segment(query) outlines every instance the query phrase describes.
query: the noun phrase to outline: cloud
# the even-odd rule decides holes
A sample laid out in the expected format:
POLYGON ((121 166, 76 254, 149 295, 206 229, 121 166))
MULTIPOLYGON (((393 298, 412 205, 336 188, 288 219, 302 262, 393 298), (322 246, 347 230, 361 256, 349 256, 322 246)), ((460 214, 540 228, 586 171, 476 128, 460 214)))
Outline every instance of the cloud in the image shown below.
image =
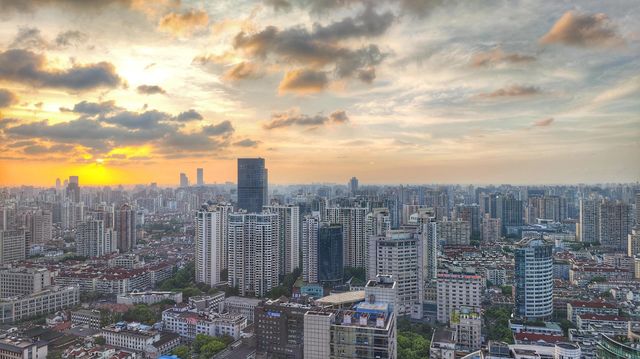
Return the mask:
POLYGON ((205 126, 201 129, 203 133, 209 136, 219 136, 226 137, 231 135, 235 130, 230 121, 223 121, 218 124, 205 126))
POLYGON ((117 74, 113 65, 106 62, 82 65, 76 64, 67 69, 49 69, 46 65, 46 60, 44 56, 27 50, 19 50, 15 49, 0 52, 0 80, 29 84, 33 86, 56 88, 61 88, 74 91, 81 91, 99 88, 114 88, 121 84, 122 80, 117 74))
POLYGON ((157 94, 166 94, 166 91, 161 87, 157 85, 141 85, 137 87, 137 92, 140 94, 150 95, 157 94))
POLYGON ((571 46, 586 47, 602 47, 619 46, 624 44, 624 40, 617 32, 615 25, 611 23, 607 15, 602 13, 594 14, 586 14, 573 11, 568 11, 557 21, 549 31, 539 40, 541 44, 552 44, 557 43, 571 46))
POLYGON ((55 39, 56 45, 60 47, 75 46, 79 44, 87 41, 88 37, 87 35, 81 32, 76 30, 68 31, 59 33, 55 39))
POLYGON ((532 126, 537 127, 547 127, 551 125, 554 121, 554 118, 546 118, 544 119, 538 120, 533 123, 532 126))
POLYGON ((489 93, 483 93, 478 96, 480 97, 489 98, 512 97, 520 97, 536 95, 541 93, 541 91, 538 87, 532 86, 513 85, 508 87, 499 89, 489 93))
POLYGON ((37 155, 57 153, 67 153, 73 150, 75 146, 64 144, 59 144, 51 146, 45 146, 36 144, 34 145, 27 146, 22 149, 22 153, 29 155, 37 155))
POLYGON ((115 104, 115 101, 111 100, 98 103, 83 101, 74 105, 73 109, 70 109, 62 107, 61 106, 60 111, 65 112, 72 112, 84 114, 91 116, 113 112, 119 109, 115 104))
POLYGON ((149 130, 159 128, 161 121, 169 120, 172 117, 167 113, 155 110, 150 110, 140 113, 129 111, 123 111, 111 116, 105 116, 100 118, 99 120, 106 123, 117 125, 130 129, 149 130))
POLYGON ((232 81, 247 79, 255 79, 263 76, 263 74, 259 67, 255 64, 250 62, 243 61, 234 66, 230 69, 224 74, 224 79, 232 81))
POLYGON ((183 122, 195 121, 199 120, 203 120, 203 116, 199 113, 193 109, 189 109, 188 111, 182 112, 177 116, 175 118, 176 121, 183 122))
POLYGON ((475 53, 471 60, 471 65, 474 67, 486 67, 499 65, 505 63, 515 64, 524 63, 528 63, 532 62, 536 60, 535 56, 526 55, 522 55, 517 53, 505 53, 501 48, 496 48, 490 51, 475 53))
POLYGON ((290 3, 286 0, 264 0, 265 4, 274 8, 274 10, 279 11, 288 11, 292 8, 292 4, 290 3))
POLYGON ((9 46, 11 48, 34 49, 45 49, 49 47, 49 45, 42 35, 40 29, 33 27, 22 27, 18 29, 18 33, 9 46))
POLYGON ((200 30, 206 29, 209 21, 208 15, 206 11, 192 9, 181 13, 172 12, 161 18, 158 26, 160 30, 172 33, 179 36, 188 35, 200 30))
POLYGON ((256 147, 259 145, 260 141, 248 139, 244 139, 233 143, 234 146, 241 147, 256 147))
POLYGON ((4 89, 0 89, 0 108, 5 108, 10 106, 18 102, 18 97, 12 92, 8 90, 4 89))
POLYGON ((279 86, 279 92, 283 93, 292 92, 290 93, 304 94, 315 93, 323 91, 328 85, 329 81, 326 72, 307 69, 298 69, 296 70, 292 70, 286 73, 279 86))
POLYGON ((343 124, 349 121, 349 119, 345 111, 343 110, 334 111, 328 116, 321 114, 311 116, 299 113, 297 110, 291 110, 286 112, 272 113, 271 120, 263 125, 265 129, 269 130, 294 126, 311 127, 316 127, 331 123, 338 124, 343 124))

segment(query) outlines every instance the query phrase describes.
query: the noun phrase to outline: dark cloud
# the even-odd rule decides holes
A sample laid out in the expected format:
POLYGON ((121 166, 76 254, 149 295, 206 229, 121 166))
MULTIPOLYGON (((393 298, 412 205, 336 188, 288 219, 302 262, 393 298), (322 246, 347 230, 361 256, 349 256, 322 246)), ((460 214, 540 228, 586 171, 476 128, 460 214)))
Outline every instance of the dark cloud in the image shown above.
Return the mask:
POLYGON ((224 143, 211 138, 206 134, 202 132, 192 133, 173 132, 168 134, 161 142, 162 146, 162 150, 174 154, 174 153, 191 152, 205 152, 214 150, 222 146, 224 143))
POLYGON ((4 89, 0 89, 0 108, 5 108, 10 106, 18 102, 18 97, 12 92, 8 90, 4 89))
POLYGON ((100 121, 107 123, 121 126, 130 129, 137 129, 141 130, 143 129, 147 130, 156 129, 160 126, 161 121, 169 120, 172 117, 167 113, 155 110, 150 110, 140 113, 129 111, 123 111, 111 116, 105 116, 100 118, 100 121))
POLYGON ((547 127, 551 125, 554 122, 554 118, 546 118, 544 119, 538 120, 533 123, 532 125, 535 127, 547 127))
POLYGON ((261 78, 263 74, 259 67, 255 64, 250 62, 243 61, 235 65, 227 71, 225 72, 224 77, 227 80, 234 81, 238 80, 251 79, 261 78))
POLYGON ((105 62, 83 65, 74 65, 68 69, 51 69, 47 68, 45 56, 26 50, 15 50, 0 51, 0 80, 29 84, 33 86, 59 88, 75 91, 91 90, 97 88, 114 88, 121 84, 122 80, 117 74, 113 65, 105 62))
POLYGON ((11 48, 32 49, 46 49, 49 45, 42 35, 40 29, 33 27, 21 27, 9 47, 11 48))
POLYGON ((98 103, 83 101, 74 105, 73 109, 63 108, 63 107, 59 109, 63 112, 72 112, 84 114, 91 116, 113 112, 119 109, 115 104, 116 103, 112 100, 98 103))
POLYGON ((161 87, 157 85, 141 85, 137 87, 137 92, 140 94, 152 95, 155 94, 166 94, 166 91, 161 87))
POLYGON ((584 47, 598 47, 619 46, 624 44, 624 40, 617 32, 615 25, 611 23, 608 17, 604 13, 592 14, 585 14, 572 11, 568 11, 555 23, 548 33, 543 36, 540 40, 540 44, 551 44, 556 43, 573 46, 584 47))
POLYGON ((373 67, 369 67, 367 68, 358 70, 357 75, 358 79, 366 83, 372 83, 374 79, 375 81, 376 75, 375 68, 373 67))
POLYGON ((63 153, 67 153, 73 150, 75 146, 64 144, 59 144, 51 146, 47 146, 41 145, 36 144, 36 145, 25 146, 22 150, 23 153, 29 155, 39 155, 46 154, 63 153))
POLYGON ((87 35, 79 31, 75 30, 70 30, 72 31, 67 31, 59 33, 55 39, 56 45, 60 47, 75 46, 79 44, 87 41, 88 37, 87 35))
POLYGON ((281 112, 272 114, 271 119, 268 123, 264 124, 263 127, 268 130, 293 126, 312 127, 322 126, 323 125, 332 123, 341 124, 348 122, 349 118, 344 110, 333 111, 329 116, 321 114, 312 116, 301 114, 296 111, 281 112))
POLYGON ((204 29, 207 27, 209 20, 207 12, 203 10, 196 10, 192 9, 190 10, 179 13, 172 12, 161 18, 158 26, 161 30, 170 32, 179 35, 183 35, 190 34, 196 31, 204 29))
POLYGON ((499 89, 489 93, 484 93, 479 95, 480 97, 489 98, 512 97, 522 97, 536 95, 542 92, 538 87, 532 86, 513 85, 508 87, 499 89))
POLYGON ((180 122, 196 121, 203 120, 203 116, 199 113, 193 109, 183 112, 182 112, 177 116, 174 119, 180 122))
POLYGON ((277 10, 289 10, 294 4, 299 7, 308 9, 313 13, 326 13, 337 10, 340 8, 351 7, 358 5, 370 6, 373 4, 385 6, 388 5, 396 6, 401 13, 414 17, 423 17, 430 14, 437 7, 447 4, 458 2, 454 0, 376 0, 375 2, 368 0, 265 0, 266 4, 271 6, 277 10))
POLYGON ((248 139, 244 139, 233 143, 234 146, 241 147, 256 147, 259 145, 260 141, 248 139))
POLYGON ((318 71, 307 69, 298 69, 296 70, 292 70, 286 73, 279 86, 279 92, 284 94, 288 92, 302 94, 315 93, 323 91, 328 85, 329 81, 326 72, 318 71))
POLYGON ((20 122, 16 119, 10 118, 0 118, 0 130, 1 130, 9 126, 10 125, 19 123, 20 122))
POLYGON ((493 66, 505 63, 510 63, 514 64, 523 63, 528 63, 532 62, 536 60, 536 56, 523 55, 516 53, 505 53, 501 48, 496 48, 490 51, 475 53, 470 62, 473 67, 486 67, 493 66))
POLYGON ((273 7, 276 11, 288 11, 292 8, 292 4, 286 0, 264 0, 264 3, 269 6, 273 7))
POLYGON ((385 33, 388 28, 393 24, 395 17, 390 11, 378 14, 374 11, 372 6, 367 6, 364 11, 355 17, 347 17, 339 21, 334 22, 327 26, 323 26, 317 23, 313 24, 313 30, 311 33, 311 37, 316 40, 325 41, 339 41, 351 38, 365 37, 366 38, 379 36, 385 33))
POLYGON ((218 124, 214 125, 205 126, 201 129, 203 133, 208 136, 217 136, 226 137, 231 135, 235 130, 230 121, 223 121, 218 124))

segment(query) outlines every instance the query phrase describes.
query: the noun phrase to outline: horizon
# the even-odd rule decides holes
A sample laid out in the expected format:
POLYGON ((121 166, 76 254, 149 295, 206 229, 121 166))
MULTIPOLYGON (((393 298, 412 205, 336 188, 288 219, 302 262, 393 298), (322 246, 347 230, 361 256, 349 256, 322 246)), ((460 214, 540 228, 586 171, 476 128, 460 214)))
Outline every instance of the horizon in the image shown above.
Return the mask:
POLYGON ((522 184, 637 183, 640 179, 640 101, 640 21, 640 4, 636 1, 543 3, 533 1, 490 3, 411 1, 218 1, 168 1, 38 2, 29 0, 1 2, 0 28, 0 186, 43 185, 74 174, 90 185, 176 184, 179 172, 194 173, 197 167, 205 168, 206 182, 235 181, 235 157, 266 157, 272 183, 345 182, 354 175, 366 183, 457 183, 461 181, 522 184))

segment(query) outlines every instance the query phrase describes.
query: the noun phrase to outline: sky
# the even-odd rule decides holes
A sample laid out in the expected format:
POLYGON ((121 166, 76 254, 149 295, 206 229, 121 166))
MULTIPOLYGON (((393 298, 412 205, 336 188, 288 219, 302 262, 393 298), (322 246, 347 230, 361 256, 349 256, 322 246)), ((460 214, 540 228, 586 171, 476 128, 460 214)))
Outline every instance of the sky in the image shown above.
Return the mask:
POLYGON ((637 0, 604 1, 320 0, 209 1, 167 0, 0 0, 0 185, 52 185, 56 179, 78 174, 81 185, 143 184, 153 182, 175 186, 184 171, 194 183, 198 166, 203 168, 207 184, 236 180, 236 157, 265 157, 271 183, 345 182, 354 175, 363 183, 576 183, 635 182, 640 180, 640 4, 637 0))

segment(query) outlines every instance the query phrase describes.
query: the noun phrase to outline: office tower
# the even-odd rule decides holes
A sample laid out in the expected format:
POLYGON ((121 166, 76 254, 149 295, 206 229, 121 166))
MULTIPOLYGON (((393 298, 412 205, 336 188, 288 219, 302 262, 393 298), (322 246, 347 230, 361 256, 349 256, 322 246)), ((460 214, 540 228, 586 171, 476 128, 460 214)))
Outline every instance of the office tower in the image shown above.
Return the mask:
POLYGON ((293 270, 300 267, 300 226, 299 207, 291 205, 274 205, 272 206, 264 206, 263 211, 270 213, 274 213, 278 215, 279 241, 278 247, 279 253, 279 275, 285 275, 293 272, 293 270))
POLYGON ((21 230, 0 230, 0 265, 20 261, 26 259, 26 242, 25 231, 21 230))
MULTIPOLYGON (((308 215, 302 220, 302 271, 303 281, 307 283, 318 283, 318 239, 320 220, 318 216, 308 215)), ((340 255, 342 255, 342 250, 340 250, 340 255)))
POLYGON ((245 210, 249 213, 258 213, 262 211, 262 207, 268 204, 268 173, 265 167, 265 160, 262 158, 239 158, 237 163, 238 165, 237 191, 238 201, 238 208, 245 210))
POLYGON ((350 194, 354 195, 357 193, 358 189, 359 182, 357 178, 356 177, 352 177, 349 182, 348 185, 348 187, 350 194))
POLYGON ((522 242, 520 247, 515 250, 515 283, 516 287, 515 304, 515 314, 520 317, 529 320, 539 320, 548 318, 552 315, 553 309, 553 246, 544 243, 544 241, 537 239, 522 242))
POLYGON ((338 224, 342 225, 343 233, 343 258, 345 267, 366 267, 367 246, 365 222, 366 214, 366 208, 333 207, 325 209, 325 217, 327 222, 334 224, 338 224))
POLYGON ((450 221, 444 218, 444 220, 436 222, 436 237, 438 242, 447 245, 470 245, 471 229, 469 222, 458 220, 454 221, 450 221))
POLYGON ((500 218, 491 218, 487 212, 482 220, 482 240, 486 242, 495 242, 499 240, 502 236, 502 224, 500 218))
POLYGON ((52 237, 52 212, 48 210, 38 210, 31 213, 28 213, 26 217, 26 228, 30 231, 31 235, 31 244, 42 244, 51 241, 52 237))
POLYGON ((222 271, 227 268, 227 254, 228 216, 232 209, 230 205, 219 205, 203 208, 196 213, 195 230, 195 252, 196 282, 207 284, 211 286, 215 286, 223 282, 221 275, 222 271))
POLYGON ((321 223, 318 232, 318 245, 317 249, 318 257, 317 261, 318 269, 318 282, 328 284, 340 284, 343 279, 343 252, 343 247, 344 243, 343 236, 344 231, 341 225, 335 224, 321 223))
POLYGON ((275 300, 268 300, 261 303, 255 308, 255 323, 256 349, 258 356, 266 358, 276 358, 299 359, 303 359, 304 335, 304 314, 313 308, 311 306, 297 303, 290 303, 283 299, 277 299, 275 300))
POLYGON ((468 273, 461 273, 450 271, 443 271, 437 274, 437 320, 441 323, 449 323, 452 315, 453 311, 464 307, 479 308, 481 303, 483 284, 485 279, 479 275, 468 273))
POLYGON ((599 216, 599 235, 601 247, 617 251, 625 251, 627 248, 627 243, 628 235, 631 231, 631 220, 630 218, 631 210, 628 204, 617 201, 611 201, 605 200, 600 203, 599 216))
POLYGON ((60 178, 56 178, 55 185, 56 191, 59 191, 61 188, 61 182, 60 178))
POLYGON ((229 285, 239 288, 240 296, 264 296, 274 287, 278 285, 278 246, 279 240, 278 215, 274 213, 235 213, 228 216, 228 265, 229 285))
POLYGON ((67 197, 71 202, 76 203, 80 202, 80 193, 79 180, 78 176, 70 176, 66 188, 66 193, 67 197))
POLYGON ((640 254, 640 228, 634 228, 633 230, 632 228, 632 233, 628 235, 628 248, 627 255, 630 257, 634 257, 639 254, 640 254))
POLYGON ((104 221, 100 220, 89 219, 79 223, 76 230, 76 253, 79 255, 91 258, 99 257, 109 253, 105 251, 105 234, 104 221))
POLYGON ((130 251, 136 246, 136 218, 135 211, 128 204, 124 204, 119 209, 115 211, 114 222, 114 229, 115 229, 118 242, 117 247, 121 254, 130 251))
POLYGON ((464 221, 470 223, 471 229, 471 237, 479 239, 481 235, 481 224, 480 209, 478 205, 474 204, 458 204, 454 209, 454 213, 453 220, 459 220, 464 221))
POLYGON ((600 213, 599 215, 600 205, 599 201, 591 199, 581 199, 579 206, 579 238, 581 242, 590 243, 597 243, 600 241, 599 234, 599 223, 600 213))
POLYGON ((203 168, 197 168, 197 184, 198 186, 202 186, 204 185, 204 181, 203 168))
POLYGON ((188 187, 189 185, 189 181, 187 175, 184 173, 180 173, 180 187, 188 187))
POLYGON ((383 236, 372 236, 369 240, 369 252, 370 262, 367 271, 367 278, 374 278, 378 275, 391 275, 397 284, 397 314, 402 315, 411 315, 418 318, 422 318, 423 288, 423 245, 420 234, 413 230, 390 230, 383 236))
POLYGON ((500 196, 496 199, 496 210, 497 218, 501 219, 504 228, 523 226, 523 222, 524 214, 522 201, 516 198, 511 194, 500 196))

